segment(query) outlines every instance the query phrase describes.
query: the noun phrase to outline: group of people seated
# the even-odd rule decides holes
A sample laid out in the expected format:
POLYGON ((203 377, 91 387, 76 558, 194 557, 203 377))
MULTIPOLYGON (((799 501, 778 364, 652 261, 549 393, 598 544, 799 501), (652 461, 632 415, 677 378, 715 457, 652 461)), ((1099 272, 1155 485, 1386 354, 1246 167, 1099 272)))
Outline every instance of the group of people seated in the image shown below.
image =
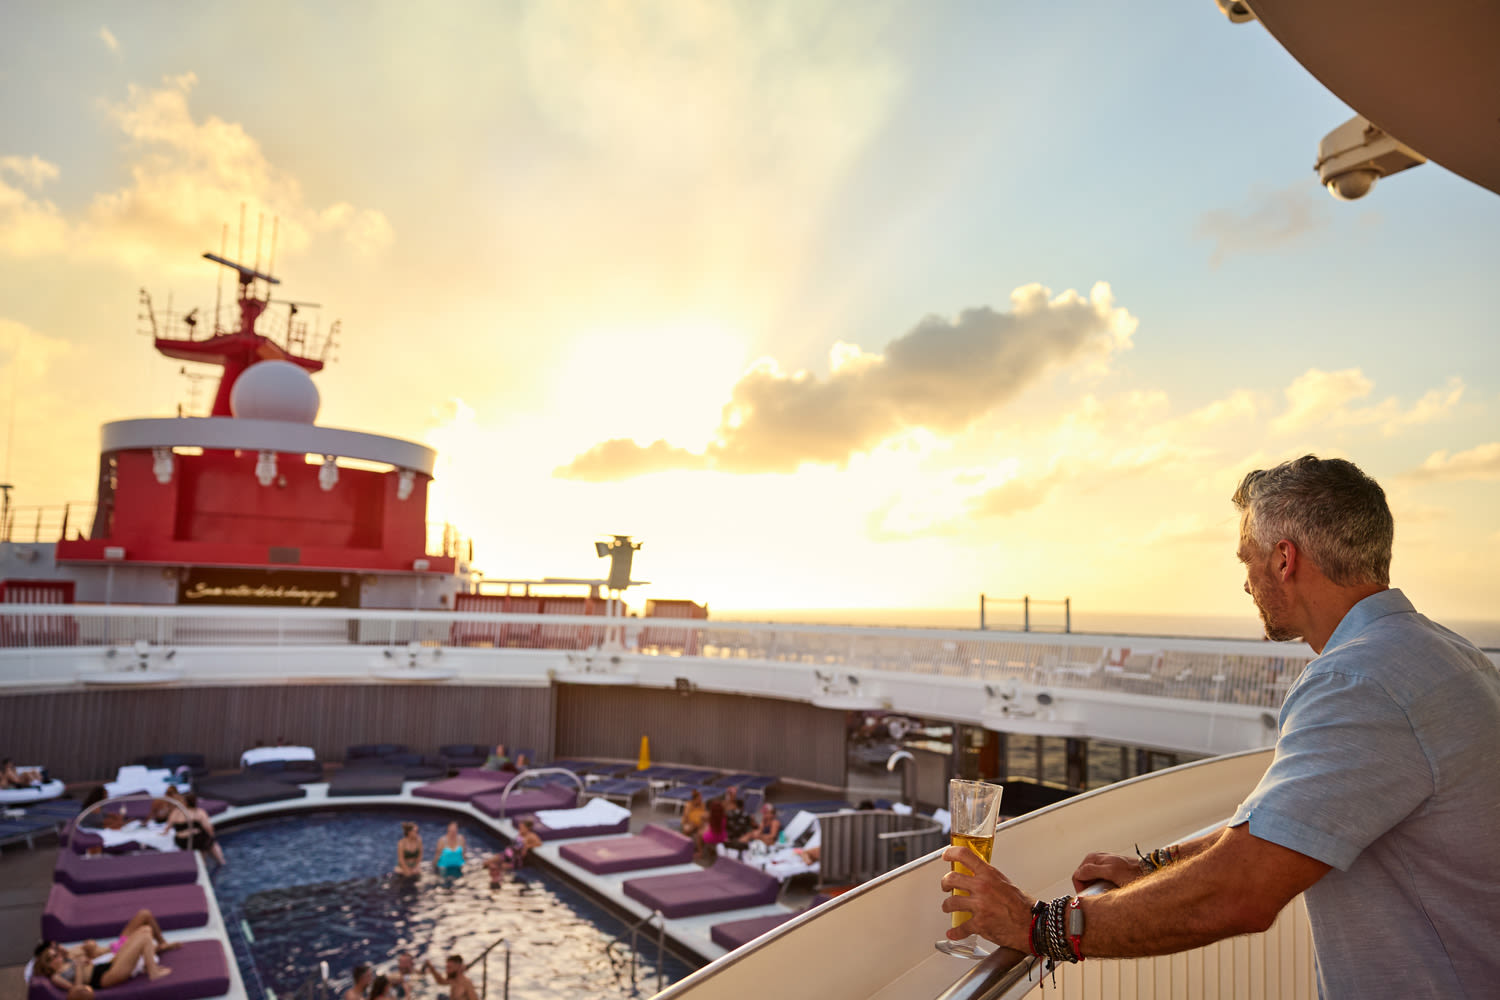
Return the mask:
POLYGON ((142 909, 127 922, 118 938, 106 944, 90 940, 72 948, 66 948, 54 941, 44 941, 34 949, 33 975, 45 978, 67 994, 67 1000, 91 1000, 96 991, 118 986, 142 974, 153 980, 168 976, 172 970, 158 961, 159 955, 177 948, 180 944, 166 940, 158 923, 149 910, 142 909))
POLYGON ((763 804, 757 816, 751 817, 744 809, 737 788, 731 786, 723 796, 705 804, 700 790, 693 791, 682 815, 681 833, 694 839, 699 860, 711 859, 720 844, 727 849, 743 851, 756 841, 769 848, 776 844, 781 834, 781 824, 774 807, 769 803, 763 804))
POLYGON ((401 951, 396 957, 396 967, 387 973, 377 974, 371 965, 364 963, 355 966, 351 973, 352 983, 342 1000, 407 1000, 423 974, 429 975, 437 985, 449 989, 449 1000, 479 1000, 477 990, 467 976, 464 961, 460 955, 447 955, 443 971, 439 971, 428 959, 418 968, 410 951, 401 951))
POLYGON ((43 775, 38 770, 30 770, 20 771, 11 758, 4 758, 0 763, 0 790, 28 788, 43 783, 43 775))
MULTIPOLYGON (((196 792, 184 792, 173 786, 169 786, 162 797, 152 799, 145 827, 150 832, 164 832, 170 828, 174 845, 180 850, 194 850, 207 853, 221 866, 227 863, 224 853, 217 840, 213 823, 208 813, 200 806, 196 792)), ((100 811, 101 825, 105 830, 122 831, 130 829, 130 823, 123 810, 115 811, 105 809, 100 811)), ((100 785, 92 789, 81 806, 85 810, 108 797, 104 786, 100 785)), ((98 853, 103 848, 94 846, 89 853, 98 853)))
POLYGON ((517 753, 513 759, 507 751, 506 745, 502 742, 497 744, 482 766, 481 770, 494 771, 506 770, 520 772, 527 770, 531 766, 526 753, 517 753))
MULTIPOLYGON (((524 862, 527 854, 543 842, 536 832, 533 819, 524 818, 517 821, 517 839, 502 851, 485 859, 482 863, 490 878, 490 888, 497 889, 507 873, 515 870, 524 862)), ((434 871, 440 875, 452 878, 460 874, 465 861, 466 839, 459 831, 459 824, 455 821, 449 823, 446 832, 437 840, 432 861, 434 871)), ((410 877, 420 877, 425 846, 416 823, 407 821, 402 823, 402 836, 397 845, 397 864, 394 874, 410 877)))

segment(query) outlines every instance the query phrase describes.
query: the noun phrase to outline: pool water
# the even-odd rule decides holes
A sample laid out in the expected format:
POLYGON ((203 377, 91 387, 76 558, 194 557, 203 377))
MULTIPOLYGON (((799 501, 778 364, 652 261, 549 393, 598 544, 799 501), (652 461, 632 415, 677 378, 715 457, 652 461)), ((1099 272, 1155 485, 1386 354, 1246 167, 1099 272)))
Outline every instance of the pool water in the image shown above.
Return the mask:
MULTIPOLYGON (((460 821, 459 828, 468 844, 463 872, 452 880, 432 873, 433 847, 450 820, 438 812, 324 811, 257 821, 224 831, 219 838, 229 863, 213 875, 213 884, 250 998, 289 997, 326 961, 338 995, 348 986, 352 967, 367 961, 380 973, 393 969, 398 951, 410 950, 419 966, 427 959, 440 969, 450 952, 471 960, 501 937, 511 941, 511 997, 625 997, 655 993, 657 978, 654 942, 638 960, 636 992, 630 986, 627 946, 616 949, 619 961, 613 963, 605 949, 626 927, 619 919, 553 874, 528 866, 493 891, 480 860, 504 847, 505 840, 474 822, 460 821), (392 875, 403 820, 417 822, 424 844, 424 873, 419 880, 392 875)), ((489 995, 502 995, 504 946, 489 953, 489 995)), ((664 963, 667 983, 685 977, 692 969, 668 954, 664 963)), ((416 1000, 436 1000, 444 991, 427 979, 412 992, 416 1000)), ((482 970, 477 964, 468 974, 479 988, 482 970)))

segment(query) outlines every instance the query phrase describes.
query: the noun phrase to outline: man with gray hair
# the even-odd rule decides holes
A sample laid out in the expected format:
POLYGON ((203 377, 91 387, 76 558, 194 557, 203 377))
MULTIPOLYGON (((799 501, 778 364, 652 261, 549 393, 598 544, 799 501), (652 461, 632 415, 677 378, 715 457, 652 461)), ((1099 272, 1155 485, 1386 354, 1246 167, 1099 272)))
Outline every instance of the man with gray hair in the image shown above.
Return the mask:
POLYGON ((976 874, 946 873, 941 886, 973 893, 945 899, 943 910, 972 911, 973 919, 948 933, 955 940, 976 932, 993 942, 1058 961, 1167 954, 1268 928, 1288 901, 1305 892, 1322 997, 1494 995, 1500 980, 1500 869, 1492 855, 1500 824, 1500 673, 1485 655, 1461 637, 1418 614, 1403 593, 1388 586, 1394 523, 1381 487, 1349 462, 1305 457, 1246 475, 1232 499, 1241 512, 1239 558, 1246 568, 1246 585, 1272 640, 1304 639, 1318 654, 1286 694, 1273 762, 1258 785, 1221 830, 1138 857, 1101 853, 1087 855, 1073 875, 1074 888, 1100 880, 1120 887, 1103 895, 1043 901, 1030 897, 966 848, 950 848, 943 854, 976 874))

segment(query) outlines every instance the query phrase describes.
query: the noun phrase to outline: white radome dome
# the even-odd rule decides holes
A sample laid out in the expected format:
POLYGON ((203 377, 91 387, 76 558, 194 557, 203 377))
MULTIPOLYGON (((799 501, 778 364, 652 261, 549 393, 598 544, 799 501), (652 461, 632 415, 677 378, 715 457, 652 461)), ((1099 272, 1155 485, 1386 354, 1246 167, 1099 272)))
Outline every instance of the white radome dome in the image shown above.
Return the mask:
POLYGON ((265 360, 250 366, 237 379, 231 391, 231 411, 236 418, 282 421, 310 424, 315 422, 320 405, 320 395, 309 373, 293 362, 282 360, 265 360))

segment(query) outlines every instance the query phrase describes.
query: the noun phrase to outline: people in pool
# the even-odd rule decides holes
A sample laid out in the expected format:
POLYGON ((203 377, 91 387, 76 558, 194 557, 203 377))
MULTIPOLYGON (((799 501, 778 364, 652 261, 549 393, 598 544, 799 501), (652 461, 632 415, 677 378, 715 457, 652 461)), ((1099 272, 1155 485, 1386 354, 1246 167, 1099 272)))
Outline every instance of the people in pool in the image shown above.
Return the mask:
POLYGON ((376 975, 371 983, 368 994, 368 1000, 393 1000, 390 981, 386 975, 376 975))
POLYGON ((423 970, 431 975, 435 983, 449 988, 449 1000, 479 1000, 476 989, 466 974, 463 960, 460 955, 454 954, 447 957, 445 965, 445 971, 440 973, 429 961, 424 963, 423 970))
POLYGON ((373 971, 370 965, 366 963, 359 963, 353 969, 351 973, 352 984, 344 995, 344 1000, 366 1000, 367 994, 373 979, 373 971))
POLYGON ((413 822, 408 821, 402 823, 403 836, 397 842, 397 863, 395 874, 405 876, 418 877, 421 870, 420 866, 424 851, 423 843, 417 825, 413 822))
POLYGON ((461 872, 464 861, 465 838, 458 832, 458 822, 450 822, 444 835, 438 839, 435 852, 434 867, 440 875, 455 876, 461 872))
POLYGON ((405 1000, 411 989, 411 978, 417 974, 413 957, 409 951, 398 952, 396 969, 387 974, 390 989, 389 994, 395 1000, 405 1000))
POLYGON ((486 859, 484 865, 490 876, 490 888, 497 889, 505 873, 520 867, 529 852, 542 844, 542 839, 535 831, 532 818, 525 818, 518 821, 517 826, 518 832, 515 841, 499 853, 486 859))

